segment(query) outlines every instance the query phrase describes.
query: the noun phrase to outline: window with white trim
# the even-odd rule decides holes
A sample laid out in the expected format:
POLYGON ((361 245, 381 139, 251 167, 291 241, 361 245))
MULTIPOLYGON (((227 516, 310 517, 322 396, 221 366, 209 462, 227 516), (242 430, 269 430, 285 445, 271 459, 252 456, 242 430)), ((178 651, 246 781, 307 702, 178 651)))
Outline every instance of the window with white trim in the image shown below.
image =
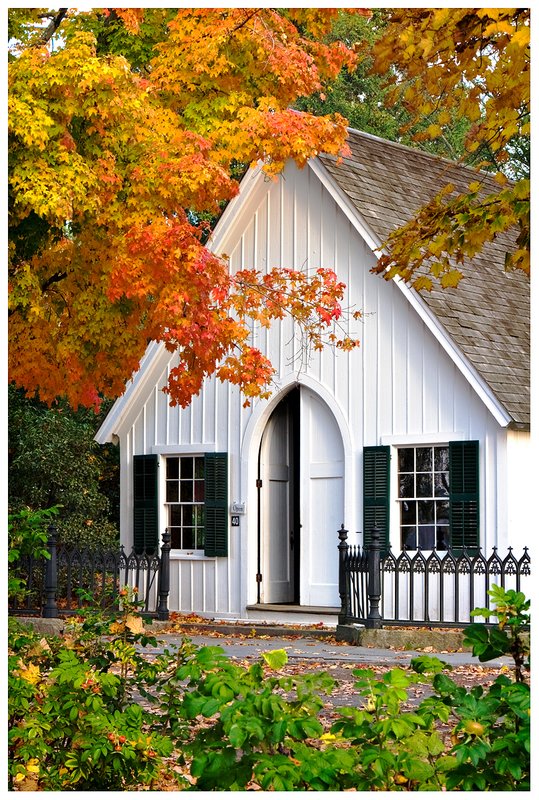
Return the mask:
POLYGON ((415 446, 398 448, 398 496, 400 508, 400 537, 402 550, 447 550, 451 544, 450 520, 449 446, 415 446))
POLYGON ((205 543, 205 495, 204 456, 190 456, 166 457, 166 502, 168 509, 168 527, 171 534, 171 548, 181 550, 196 550, 203 551, 205 543))

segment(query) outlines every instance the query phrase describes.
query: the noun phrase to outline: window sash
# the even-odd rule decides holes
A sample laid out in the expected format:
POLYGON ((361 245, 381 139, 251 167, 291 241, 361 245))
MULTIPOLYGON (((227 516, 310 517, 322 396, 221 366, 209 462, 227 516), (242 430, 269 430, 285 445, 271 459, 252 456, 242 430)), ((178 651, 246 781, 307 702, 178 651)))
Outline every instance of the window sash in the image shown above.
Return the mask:
POLYGON ((478 549, 479 545, 479 441, 474 440, 429 446, 422 445, 398 447, 397 491, 399 506, 399 528, 401 549, 449 550, 454 551, 478 549))
POLYGON ((165 500, 167 507, 169 530, 171 534, 171 544, 173 549, 189 551, 204 551, 204 460, 203 456, 182 455, 166 457, 166 479, 165 500))
POLYGON ((419 446, 398 447, 398 497, 400 508, 400 550, 446 550, 449 542, 449 446, 419 446))
POLYGON ((193 552, 201 552, 210 557, 228 555, 228 457, 226 453, 207 453, 203 455, 183 455, 167 457, 167 471, 165 495, 165 502, 168 508, 169 523, 173 522, 171 509, 176 508, 174 524, 168 524, 172 534, 174 549, 193 552))

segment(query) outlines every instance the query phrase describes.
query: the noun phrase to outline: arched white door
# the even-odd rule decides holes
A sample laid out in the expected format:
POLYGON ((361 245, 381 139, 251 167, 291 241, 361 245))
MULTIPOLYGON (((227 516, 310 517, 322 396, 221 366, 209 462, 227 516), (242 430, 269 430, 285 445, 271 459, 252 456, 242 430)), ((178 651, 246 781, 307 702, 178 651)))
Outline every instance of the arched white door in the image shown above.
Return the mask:
POLYGON ((269 420, 263 435, 260 452, 260 568, 261 574, 260 599, 262 603, 299 603, 306 606, 338 607, 340 603, 338 591, 338 530, 344 518, 344 448, 338 425, 328 406, 311 390, 301 387, 288 395, 276 408, 269 420))
POLYGON ((341 434, 334 416, 327 405, 312 391, 302 387, 301 397, 300 481, 302 492, 300 509, 301 519, 301 566, 300 605, 340 607, 338 588, 338 539, 337 532, 344 520, 344 449, 341 434))
POLYGON ((275 409, 266 426, 262 440, 260 454, 259 477, 261 481, 260 510, 261 539, 260 544, 260 559, 261 575, 260 600, 264 603, 293 603, 295 599, 295 550, 294 529, 296 490, 294 475, 295 428, 294 417, 289 399, 285 398, 275 409))

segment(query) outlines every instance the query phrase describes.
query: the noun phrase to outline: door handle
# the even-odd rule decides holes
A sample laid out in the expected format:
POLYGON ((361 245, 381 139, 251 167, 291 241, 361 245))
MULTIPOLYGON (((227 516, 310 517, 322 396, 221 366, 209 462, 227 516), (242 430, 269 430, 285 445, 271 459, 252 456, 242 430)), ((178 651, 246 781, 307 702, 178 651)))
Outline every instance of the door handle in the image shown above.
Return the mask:
POLYGON ((291 530, 289 540, 290 538, 290 548, 293 549, 294 547, 294 531, 292 531, 291 530))

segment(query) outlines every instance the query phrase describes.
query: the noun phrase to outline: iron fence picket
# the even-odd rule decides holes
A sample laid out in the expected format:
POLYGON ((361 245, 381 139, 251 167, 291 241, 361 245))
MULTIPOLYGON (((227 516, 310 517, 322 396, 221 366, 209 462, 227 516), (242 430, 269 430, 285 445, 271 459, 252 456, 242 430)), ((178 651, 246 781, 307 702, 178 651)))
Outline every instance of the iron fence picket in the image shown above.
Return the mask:
POLYGON ((51 525, 47 547, 52 559, 34 559, 28 556, 22 558, 10 567, 25 580, 25 594, 23 603, 14 598, 10 603, 9 612, 13 614, 41 614, 50 617, 77 613, 85 604, 84 593, 88 594, 93 603, 119 608, 120 588, 126 585, 138 590, 137 594, 145 613, 158 616, 162 620, 168 620, 170 537, 167 530, 163 535, 163 544, 160 554, 136 553, 134 549, 126 555, 123 545, 117 548, 99 549, 58 546, 56 542, 56 529, 51 525), (161 580, 161 572, 166 572, 166 580, 161 580), (39 575, 37 588, 35 574, 39 575))
MULTIPOLYGON (((479 547, 468 551, 447 551, 440 553, 434 550, 427 555, 426 551, 403 551, 396 554, 386 547, 380 554, 379 584, 381 595, 379 602, 381 621, 384 625, 403 625, 461 627, 472 622, 471 611, 476 607, 490 608, 488 591, 493 583, 522 592, 525 580, 531 573, 528 547, 519 559, 511 546, 503 558, 495 546, 490 556, 484 555, 479 547)), ((343 525, 339 534, 339 584, 341 596, 341 607, 339 618, 341 624, 357 623, 372 627, 372 609, 378 610, 378 601, 369 582, 369 568, 373 555, 372 549, 348 544, 346 540, 347 532, 343 525)), ((376 528, 372 533, 371 541, 375 536, 376 528)))

